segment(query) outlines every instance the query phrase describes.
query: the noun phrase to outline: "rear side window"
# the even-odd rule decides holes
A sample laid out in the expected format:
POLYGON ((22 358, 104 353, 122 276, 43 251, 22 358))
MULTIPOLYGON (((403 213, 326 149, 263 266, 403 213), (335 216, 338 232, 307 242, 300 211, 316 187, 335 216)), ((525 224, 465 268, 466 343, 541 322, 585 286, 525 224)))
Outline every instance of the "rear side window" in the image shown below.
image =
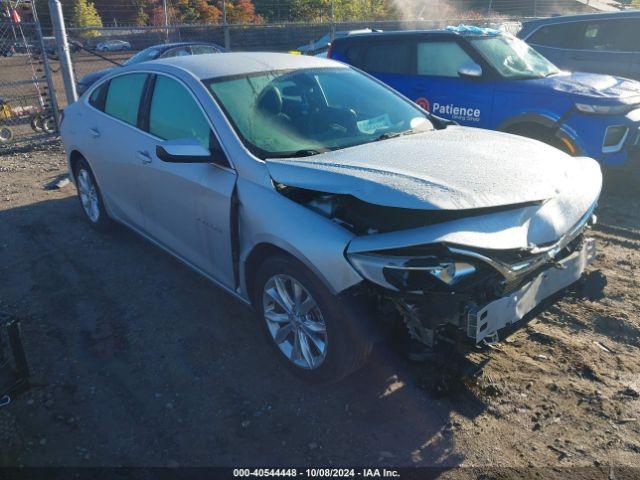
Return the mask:
POLYGON ((147 75, 141 73, 118 76, 110 80, 105 100, 104 111, 107 114, 124 122, 135 126, 137 123, 138 110, 147 75))
POLYGON ((449 41, 447 42, 426 42, 418 44, 417 53, 417 73, 421 75, 451 77, 458 77, 458 69, 465 64, 472 62, 471 58, 458 43, 449 41))
POLYGON ((571 49, 576 48, 584 28, 583 22, 572 22, 574 23, 559 24, 543 26, 532 34, 527 40, 528 44, 558 48, 562 48, 571 49))
POLYGON ((164 140, 171 140, 195 138, 206 148, 210 148, 211 129, 203 113, 194 99, 184 86, 177 81, 164 76, 157 76, 149 113, 149 129, 150 133, 164 140))
POLYGON ((633 19, 622 19, 620 20, 605 20, 597 22, 584 22, 583 34, 581 40, 580 49, 596 51, 614 51, 627 52, 640 51, 640 21, 633 19))
POLYGON ((364 47, 359 56, 359 62, 355 65, 363 70, 368 72, 398 74, 412 74, 411 48, 408 43, 399 43, 390 43, 374 45, 364 47))
POLYGON ((108 85, 108 82, 105 82, 94 90, 89 97, 89 104, 95 108, 99 110, 103 110, 105 97, 104 94, 106 89, 108 85))

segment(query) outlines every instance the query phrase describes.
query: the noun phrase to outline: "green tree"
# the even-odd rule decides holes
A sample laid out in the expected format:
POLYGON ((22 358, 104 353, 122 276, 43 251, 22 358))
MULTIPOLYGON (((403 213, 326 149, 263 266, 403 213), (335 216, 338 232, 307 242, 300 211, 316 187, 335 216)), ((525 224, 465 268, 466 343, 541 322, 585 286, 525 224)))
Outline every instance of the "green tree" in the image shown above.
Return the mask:
MULTIPOLYGON (((101 18, 96 9, 94 4, 86 0, 76 0, 73 11, 72 18, 72 23, 74 27, 82 28, 89 27, 102 27, 103 25, 101 18)), ((84 37, 93 37, 100 36, 100 32, 97 30, 84 30, 80 35, 84 37)))
POLYGON ((329 21, 331 17, 331 12, 333 9, 333 18, 335 22, 358 20, 372 20, 393 18, 397 16, 397 12, 391 0, 292 0, 291 5, 291 10, 292 20, 311 22, 322 21, 329 21))
POLYGON ((149 15, 142 6, 137 9, 138 10, 136 18, 136 25, 140 26, 144 26, 148 24, 149 22, 149 15))

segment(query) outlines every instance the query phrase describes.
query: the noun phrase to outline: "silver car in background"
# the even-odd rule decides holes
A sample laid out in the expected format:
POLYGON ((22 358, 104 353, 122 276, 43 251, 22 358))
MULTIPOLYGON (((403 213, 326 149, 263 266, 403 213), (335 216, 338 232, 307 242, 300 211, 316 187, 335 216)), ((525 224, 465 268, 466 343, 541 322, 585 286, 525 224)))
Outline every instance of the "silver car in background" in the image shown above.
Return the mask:
POLYGON ((341 379, 362 365, 384 325, 401 325, 415 341, 430 348, 445 335, 475 343, 498 340, 498 331, 522 318, 543 300, 580 279, 595 250, 585 235, 600 193, 602 180, 599 165, 589 158, 573 158, 541 142, 496 132, 460 127, 434 117, 378 81, 346 65, 325 59, 268 53, 225 53, 155 61, 120 69, 99 81, 65 111, 61 129, 71 171, 85 216, 93 227, 105 231, 115 220, 135 230, 255 309, 267 338, 280 358, 297 373, 315 382, 341 379))

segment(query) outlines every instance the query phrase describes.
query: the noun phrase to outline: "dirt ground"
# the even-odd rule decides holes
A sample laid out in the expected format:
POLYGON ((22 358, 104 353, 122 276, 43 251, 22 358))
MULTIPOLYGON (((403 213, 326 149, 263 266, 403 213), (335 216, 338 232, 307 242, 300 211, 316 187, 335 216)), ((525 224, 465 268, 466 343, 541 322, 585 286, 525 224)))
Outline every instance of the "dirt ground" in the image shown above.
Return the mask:
POLYGON ((600 251, 594 266, 608 278, 604 299, 591 301, 570 296, 553 304, 493 348, 471 354, 489 360, 476 379, 463 378, 432 363, 414 364, 386 346, 379 347, 363 370, 338 385, 318 387, 306 385, 278 366, 248 309, 166 254, 122 227, 107 236, 96 233, 84 223, 73 185, 54 191, 42 188, 65 170, 64 157, 57 145, 41 151, 0 156, 0 309, 21 316, 24 342, 32 371, 33 389, 0 411, 0 448, 3 466, 156 466, 373 465, 458 467, 506 466, 527 468, 640 466, 640 284, 640 171, 608 171, 595 231, 600 251))

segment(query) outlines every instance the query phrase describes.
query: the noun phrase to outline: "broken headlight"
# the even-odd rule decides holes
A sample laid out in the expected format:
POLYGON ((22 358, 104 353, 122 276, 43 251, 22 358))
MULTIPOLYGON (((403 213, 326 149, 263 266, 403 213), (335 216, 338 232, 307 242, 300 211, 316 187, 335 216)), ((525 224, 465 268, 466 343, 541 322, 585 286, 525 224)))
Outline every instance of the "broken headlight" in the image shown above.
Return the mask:
POLYGON ((476 266, 468 262, 455 259, 429 255, 421 256, 407 256, 387 254, 383 252, 375 252, 373 253, 356 253, 348 254, 347 257, 356 270, 366 279, 383 287, 406 292, 421 292, 425 290, 446 290, 472 276, 477 270, 476 266))

